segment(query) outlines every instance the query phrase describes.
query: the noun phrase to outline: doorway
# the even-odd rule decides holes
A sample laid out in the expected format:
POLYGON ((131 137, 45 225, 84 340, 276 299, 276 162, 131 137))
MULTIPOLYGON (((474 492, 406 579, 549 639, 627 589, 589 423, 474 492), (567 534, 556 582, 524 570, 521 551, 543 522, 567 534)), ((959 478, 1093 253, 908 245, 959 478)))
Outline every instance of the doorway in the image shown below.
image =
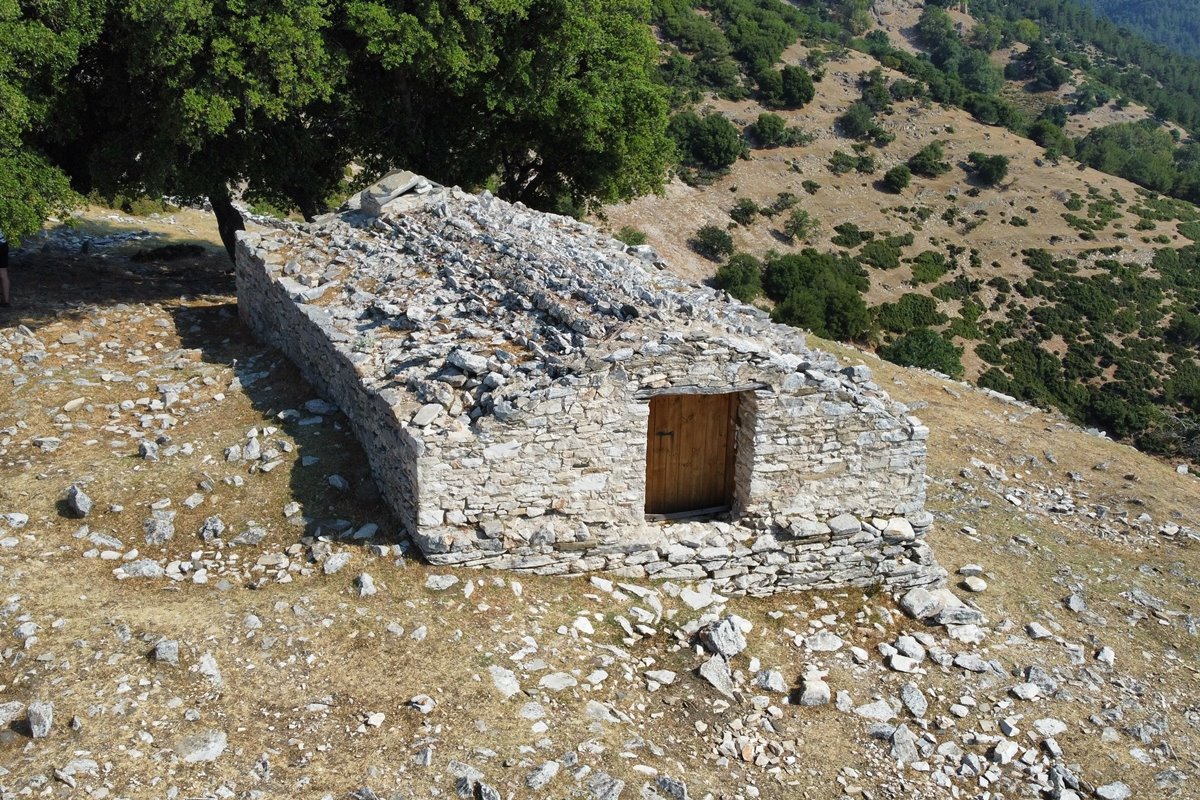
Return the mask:
POLYGON ((719 513, 733 507, 735 438, 739 393, 721 394, 676 394, 651 397, 647 439, 646 491, 645 512, 648 518, 678 518, 719 513))

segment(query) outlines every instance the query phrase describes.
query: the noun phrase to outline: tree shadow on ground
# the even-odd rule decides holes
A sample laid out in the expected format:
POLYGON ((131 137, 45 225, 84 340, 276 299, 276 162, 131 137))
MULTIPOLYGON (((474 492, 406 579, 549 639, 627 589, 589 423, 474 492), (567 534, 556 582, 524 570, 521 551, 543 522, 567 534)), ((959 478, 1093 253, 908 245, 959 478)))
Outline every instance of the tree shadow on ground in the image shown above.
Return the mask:
POLYGON ((75 318, 91 313, 91 308, 130 303, 165 303, 210 295, 231 295, 235 292, 232 263, 220 247, 148 231, 145 236, 124 240, 112 238, 131 233, 130 226, 89 222, 87 233, 77 235, 70 230, 51 229, 42 236, 30 238, 11 254, 9 271, 12 307, 0 310, 0 327, 24 325, 33 331, 54 320, 75 318), (202 249, 178 258, 136 260, 132 257, 169 244, 192 244, 202 249))
MULTIPOLYGON (((324 415, 320 423, 303 406, 318 396, 281 352, 260 344, 238 320, 233 266, 221 246, 167 233, 119 241, 112 249, 90 246, 85 253, 79 243, 130 232, 130 226, 88 220, 87 236, 53 235, 28 239, 10 260, 13 308, 0 309, 0 330, 26 326, 37 336, 38 329, 55 323, 79 320, 127 305, 156 305, 172 316, 181 347, 197 351, 204 362, 230 367, 251 405, 262 417, 257 427, 274 426, 289 436, 296 446, 281 469, 290 469, 288 499, 300 504, 296 538, 320 535, 361 545, 408 543, 407 537, 377 491, 364 453, 341 413, 324 415), (354 540, 349 536, 369 521, 380 526, 374 538, 354 540), (342 475, 350 487, 341 491, 329 483, 330 475, 342 475), (203 250, 160 250, 164 245, 198 244, 203 250)), ((63 500, 56 509, 61 516, 71 516, 63 500)), ((236 466, 243 473, 252 466, 244 461, 236 466)))
MULTIPOLYGON (((320 398, 293 364, 279 350, 260 344, 238 318, 236 304, 227 298, 225 303, 177 304, 170 309, 182 347, 197 350, 205 363, 229 365, 253 408, 261 414, 263 426, 273 426, 286 433, 297 449, 288 457, 290 500, 299 504, 300 512, 291 518, 300 537, 327 537, 331 540, 364 546, 374 544, 410 546, 408 536, 388 508, 375 483, 364 451, 354 436, 348 419, 339 412, 321 414, 305 409, 305 403, 320 398), (378 524, 378 531, 373 537, 356 539, 352 535, 368 523, 378 524), (349 488, 339 488, 329 480, 334 475, 344 478, 349 488)), ((415 558, 416 548, 409 548, 415 558)))

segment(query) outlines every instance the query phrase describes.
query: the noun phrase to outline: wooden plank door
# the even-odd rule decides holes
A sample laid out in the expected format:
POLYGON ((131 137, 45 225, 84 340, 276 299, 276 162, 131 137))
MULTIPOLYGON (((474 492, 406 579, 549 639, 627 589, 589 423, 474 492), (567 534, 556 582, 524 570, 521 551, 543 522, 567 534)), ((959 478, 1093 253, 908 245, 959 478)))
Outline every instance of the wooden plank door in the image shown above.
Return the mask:
POLYGON ((738 402, 738 394, 696 395, 660 395, 651 398, 647 440, 646 513, 653 515, 685 515, 689 513, 712 513, 729 508, 732 504, 734 480, 734 435, 738 402))

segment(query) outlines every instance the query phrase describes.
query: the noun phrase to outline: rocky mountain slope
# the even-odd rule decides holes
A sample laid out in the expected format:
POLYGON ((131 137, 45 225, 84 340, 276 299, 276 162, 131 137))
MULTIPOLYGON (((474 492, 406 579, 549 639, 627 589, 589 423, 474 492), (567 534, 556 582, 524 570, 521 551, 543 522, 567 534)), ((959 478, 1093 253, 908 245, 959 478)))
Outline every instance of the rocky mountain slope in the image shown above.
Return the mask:
POLYGON ((868 362, 879 381, 931 427, 929 504, 938 518, 930 537, 963 609, 934 624, 929 618, 948 598, 851 592, 783 595, 761 600, 719 596, 704 584, 627 582, 614 575, 566 579, 427 567, 412 555, 379 501, 343 419, 311 391, 278 353, 260 347, 237 322, 230 275, 220 254, 127 257, 154 244, 215 238, 191 211, 150 221, 98 215, 25 250, 13 271, 17 304, 0 326, 0 797, 579 797, 583 798, 1076 797, 1188 797, 1197 794, 1200 616, 1195 607, 1200 487, 1192 474, 1078 430, 1058 416, 829 344, 847 364, 868 362))

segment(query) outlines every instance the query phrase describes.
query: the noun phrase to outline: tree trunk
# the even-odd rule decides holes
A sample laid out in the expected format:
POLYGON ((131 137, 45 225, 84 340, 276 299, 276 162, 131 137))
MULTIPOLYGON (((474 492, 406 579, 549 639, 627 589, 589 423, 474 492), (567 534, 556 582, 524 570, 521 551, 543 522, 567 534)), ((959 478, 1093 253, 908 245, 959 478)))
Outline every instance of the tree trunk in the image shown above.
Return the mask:
POLYGON ((211 192, 208 197, 218 224, 221 239, 231 260, 235 260, 236 246, 236 232, 245 230, 244 221, 240 213, 233 205, 227 191, 211 192))

